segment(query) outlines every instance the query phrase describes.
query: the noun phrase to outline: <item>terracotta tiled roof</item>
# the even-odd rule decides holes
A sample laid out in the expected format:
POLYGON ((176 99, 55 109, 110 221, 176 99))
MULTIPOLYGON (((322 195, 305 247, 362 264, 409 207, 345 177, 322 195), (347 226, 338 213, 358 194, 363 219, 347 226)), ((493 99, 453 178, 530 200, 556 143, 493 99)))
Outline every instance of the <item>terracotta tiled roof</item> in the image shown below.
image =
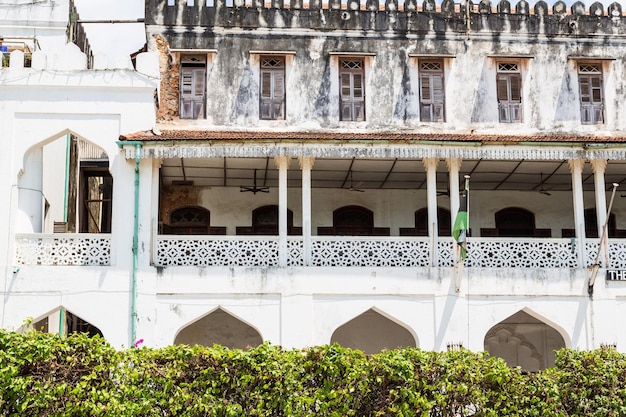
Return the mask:
POLYGON ((248 141, 268 142, 281 141, 306 142, 347 142, 351 141, 390 142, 402 143, 419 141, 442 142, 470 142, 493 143, 545 142, 554 143, 626 143, 626 136, 605 136, 562 134, 499 135, 489 134, 461 133, 420 133, 398 132, 369 132, 365 133, 343 132, 297 132, 281 131, 277 132, 265 131, 216 131, 194 130, 162 130, 157 134, 151 131, 133 133, 119 136, 121 141, 248 141))

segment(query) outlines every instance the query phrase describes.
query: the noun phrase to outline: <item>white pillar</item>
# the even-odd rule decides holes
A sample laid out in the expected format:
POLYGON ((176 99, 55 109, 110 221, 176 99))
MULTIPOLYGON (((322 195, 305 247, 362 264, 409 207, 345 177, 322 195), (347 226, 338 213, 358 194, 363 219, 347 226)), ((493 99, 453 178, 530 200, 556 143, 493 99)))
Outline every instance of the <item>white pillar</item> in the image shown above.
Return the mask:
POLYGON ((43 215, 45 200, 43 193, 43 148, 39 147, 28 152, 25 158, 24 169, 18 184, 19 193, 18 202, 19 211, 15 229, 16 233, 42 233, 43 215))
POLYGON ((598 234, 599 238, 602 234, 602 228, 606 221, 607 207, 606 202, 605 172, 607 164, 607 160, 592 160, 591 164, 594 174, 595 201, 596 207, 596 213, 598 234))
POLYGON ((450 206, 451 220, 451 224, 453 227, 459 208, 460 203, 459 192, 460 194, 459 185, 459 174, 461 166, 462 160, 458 158, 450 158, 446 160, 449 173, 449 190, 450 194, 449 196, 450 206))
POLYGON ((437 261, 436 248, 438 232, 437 205, 437 190, 436 171, 439 160, 435 158, 426 158, 422 161, 426 170, 427 180, 427 197, 428 219, 428 236, 430 237, 431 247, 431 265, 437 266, 437 261))
MULTIPOLYGON (((607 219, 606 216, 606 186, 604 180, 604 174, 606 170, 606 159, 595 159, 591 161, 591 167, 593 170, 593 181, 596 199, 596 215, 598 231, 598 239, 602 239, 602 228, 607 219)), ((605 242, 600 242, 600 246, 598 248, 598 255, 604 252, 605 263, 605 267, 608 262, 608 257, 604 248, 609 247, 604 245, 609 235, 608 229, 604 237, 605 242)))
POLYGON ((568 164, 570 169, 572 179, 573 201, 574 213, 575 229, 578 260, 578 266, 582 268, 586 264, 585 253, 585 233, 584 210, 584 205, 582 181, 582 172, 584 165, 584 160, 578 159, 574 160, 568 160, 568 164))
POLYGON ((275 157, 275 162, 279 170, 279 207, 278 211, 279 223, 279 243, 278 247, 279 255, 279 266, 283 267, 287 265, 288 256, 287 233, 287 171, 290 160, 290 158, 285 156, 275 157))
POLYGON ((311 172, 314 162, 314 157, 300 157, 299 160, 302 173, 302 227, 303 249, 303 258, 304 266, 311 266, 311 172))

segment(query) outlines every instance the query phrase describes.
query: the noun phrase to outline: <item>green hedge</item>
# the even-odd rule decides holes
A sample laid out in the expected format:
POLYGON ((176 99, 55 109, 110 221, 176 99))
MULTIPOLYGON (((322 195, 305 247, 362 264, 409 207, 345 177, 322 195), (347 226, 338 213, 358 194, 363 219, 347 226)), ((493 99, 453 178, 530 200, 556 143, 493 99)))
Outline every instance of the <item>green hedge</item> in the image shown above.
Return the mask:
POLYGON ((526 374, 517 369, 511 369, 501 360, 465 350, 445 352, 431 352, 410 348, 387 351, 371 356, 335 345, 308 348, 303 350, 286 350, 267 344, 245 351, 216 347, 208 348, 179 345, 158 349, 141 348, 118 351, 99 338, 75 335, 64 338, 42 333, 17 334, 0 330, 0 416, 139 416, 143 417, 160 416, 424 416, 428 417, 463 416, 626 416, 626 357, 612 349, 589 351, 562 350, 558 352, 555 367, 535 374, 526 374))

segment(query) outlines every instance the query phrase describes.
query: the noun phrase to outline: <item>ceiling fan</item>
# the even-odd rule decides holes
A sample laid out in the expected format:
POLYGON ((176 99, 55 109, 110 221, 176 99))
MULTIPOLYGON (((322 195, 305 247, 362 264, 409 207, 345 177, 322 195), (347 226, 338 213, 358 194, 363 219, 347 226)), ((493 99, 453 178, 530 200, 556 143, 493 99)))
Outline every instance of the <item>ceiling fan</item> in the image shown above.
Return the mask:
POLYGON ((363 181, 356 185, 356 187, 354 186, 353 181, 352 175, 352 171, 350 169, 350 187, 347 189, 350 191, 359 192, 363 192, 365 191, 357 187, 361 186, 363 183, 363 181))
POLYGON ((253 192, 251 193, 255 194, 258 192, 267 193, 269 193, 269 187, 265 186, 257 186, 257 169, 254 169, 253 186, 240 186, 240 192, 253 192))
POLYGON ((539 193, 542 194, 550 196, 551 194, 551 193, 544 189, 544 184, 543 175, 544 174, 540 173, 540 186, 539 193))

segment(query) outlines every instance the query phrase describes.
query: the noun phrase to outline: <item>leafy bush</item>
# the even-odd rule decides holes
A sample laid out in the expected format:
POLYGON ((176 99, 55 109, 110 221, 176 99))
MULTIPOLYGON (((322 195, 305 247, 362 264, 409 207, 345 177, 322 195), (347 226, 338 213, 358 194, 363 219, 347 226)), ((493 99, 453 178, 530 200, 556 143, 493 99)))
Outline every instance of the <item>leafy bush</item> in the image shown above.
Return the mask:
POLYGON ((481 417, 520 416, 626 416, 626 357, 612 349, 589 351, 563 350, 558 352, 555 367, 535 374, 527 374, 516 368, 509 368, 502 360, 466 350, 443 352, 431 352, 410 348, 387 351, 371 356, 337 345, 313 347, 302 350, 286 350, 267 344, 245 351, 215 346, 211 348, 179 345, 158 349, 143 348, 117 351, 100 338, 74 334, 65 338, 37 332, 19 334, 0 330, 0 416, 135 416, 139 417, 166 416, 277 416, 325 416, 332 417, 359 416, 481 417))

